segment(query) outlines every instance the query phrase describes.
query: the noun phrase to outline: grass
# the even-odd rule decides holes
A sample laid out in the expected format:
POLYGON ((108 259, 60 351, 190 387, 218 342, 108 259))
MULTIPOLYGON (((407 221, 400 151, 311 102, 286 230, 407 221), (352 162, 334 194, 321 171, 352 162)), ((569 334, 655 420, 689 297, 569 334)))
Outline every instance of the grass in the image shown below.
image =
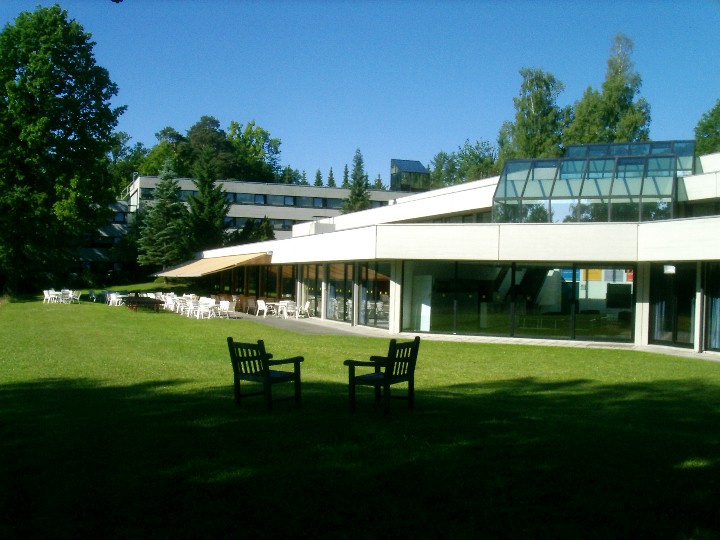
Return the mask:
POLYGON ((373 405, 369 391, 359 394, 358 413, 348 414, 345 358, 363 358, 386 351, 387 339, 300 335, 260 325, 251 319, 196 321, 167 313, 137 312, 95 304, 45 305, 35 300, 0 304, 0 537, 7 538, 200 538, 241 537, 264 538, 643 538, 720 539, 720 363, 629 351, 423 341, 421 345, 415 411, 396 401, 389 418, 373 405), (276 357, 303 353, 303 409, 295 410, 290 402, 279 403, 269 415, 260 399, 247 399, 239 410, 232 401, 231 372, 225 341, 227 335, 246 340, 263 339, 276 357))

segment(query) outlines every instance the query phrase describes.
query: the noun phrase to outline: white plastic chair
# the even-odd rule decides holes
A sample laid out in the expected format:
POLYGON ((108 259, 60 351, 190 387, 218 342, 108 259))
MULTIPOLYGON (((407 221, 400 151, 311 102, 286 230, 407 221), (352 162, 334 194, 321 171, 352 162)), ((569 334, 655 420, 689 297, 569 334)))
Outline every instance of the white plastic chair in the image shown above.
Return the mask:
POLYGON ((310 317, 310 311, 309 313, 310 305, 310 300, 307 300, 303 306, 299 309, 298 310, 296 316, 297 318, 302 317, 310 317))
POLYGON ((230 305, 230 301, 226 300, 221 300, 218 305, 216 311, 218 317, 223 318, 229 318, 230 305))
POLYGON ((262 310, 263 314, 263 318, 267 316, 268 308, 264 300, 260 299, 258 299, 256 303, 256 311, 255 315, 258 316, 262 310))
POLYGON ((214 314, 215 301, 211 299, 207 298, 203 298, 198 302, 195 314, 198 319, 206 318, 210 318, 214 317, 215 313, 214 314))

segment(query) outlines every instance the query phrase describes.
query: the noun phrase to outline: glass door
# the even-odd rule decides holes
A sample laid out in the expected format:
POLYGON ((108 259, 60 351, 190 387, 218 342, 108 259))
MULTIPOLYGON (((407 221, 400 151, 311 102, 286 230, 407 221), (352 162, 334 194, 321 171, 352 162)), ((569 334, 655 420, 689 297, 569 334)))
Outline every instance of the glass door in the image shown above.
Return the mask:
POLYGON ((685 347, 692 347, 694 343, 696 274, 696 265, 692 263, 684 263, 678 264, 668 263, 666 264, 652 264, 651 269, 650 298, 650 341, 654 343, 675 345, 685 347))

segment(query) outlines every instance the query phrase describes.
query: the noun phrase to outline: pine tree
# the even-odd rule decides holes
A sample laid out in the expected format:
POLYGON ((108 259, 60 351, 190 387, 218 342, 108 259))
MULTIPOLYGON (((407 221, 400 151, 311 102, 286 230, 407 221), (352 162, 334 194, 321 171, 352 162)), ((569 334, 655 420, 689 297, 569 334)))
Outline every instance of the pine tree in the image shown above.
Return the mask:
POLYGON ((384 185, 380 174, 379 173, 376 179, 375 178, 374 189, 377 190, 385 190, 385 186, 384 185))
POLYGON ((352 180, 350 186, 350 193, 347 199, 343 200, 343 213, 348 213, 363 210, 370 208, 370 198, 368 178, 364 170, 364 161, 360 149, 357 149, 353 159, 353 165, 352 180))
POLYGON ((346 164, 344 168, 343 177, 342 188, 346 188, 346 189, 350 187, 349 174, 349 172, 347 164, 346 164))
POLYGON ((175 265, 191 257, 192 253, 188 240, 188 211, 180 199, 180 188, 168 161, 160 174, 160 180, 155 189, 153 202, 146 211, 138 248, 138 263, 142 266, 147 266, 165 268, 175 265))
POLYGON ((329 170, 327 185, 327 187, 336 187, 336 185, 333 171, 331 166, 329 170))
POLYGON ((314 185, 317 187, 322 187, 323 185, 322 174, 319 168, 316 172, 314 185))
POLYGON ((188 199, 190 212, 189 216, 190 236, 192 243, 193 251, 199 251, 219 247, 223 245, 225 221, 230 205, 221 186, 215 184, 216 174, 216 167, 214 153, 211 148, 205 147, 196 160, 194 171, 196 176, 194 182, 198 193, 188 199))

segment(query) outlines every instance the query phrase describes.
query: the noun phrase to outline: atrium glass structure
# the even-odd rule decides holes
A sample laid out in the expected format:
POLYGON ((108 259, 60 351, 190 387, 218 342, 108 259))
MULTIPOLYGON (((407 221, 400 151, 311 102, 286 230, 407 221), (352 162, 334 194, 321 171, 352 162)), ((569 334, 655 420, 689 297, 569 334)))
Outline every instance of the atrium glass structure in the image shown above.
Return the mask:
POLYGON ((665 141, 661 142, 576 145, 567 147, 565 158, 515 160, 507 162, 498 183, 493 203, 493 221, 499 223, 627 222, 652 221, 672 218, 677 197, 677 179, 694 173, 694 141, 665 141))

